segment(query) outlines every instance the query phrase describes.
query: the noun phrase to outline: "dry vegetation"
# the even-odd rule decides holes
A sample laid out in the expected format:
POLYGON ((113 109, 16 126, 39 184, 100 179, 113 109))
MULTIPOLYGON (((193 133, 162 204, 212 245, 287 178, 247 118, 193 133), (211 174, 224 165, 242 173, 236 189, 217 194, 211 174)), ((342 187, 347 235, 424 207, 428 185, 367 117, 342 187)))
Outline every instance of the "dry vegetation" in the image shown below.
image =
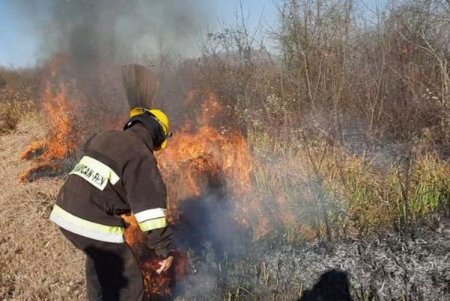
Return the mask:
MULTIPOLYGON (((440 286, 435 298, 449 297, 450 288, 440 281, 449 275, 450 266, 444 254, 449 252, 448 218, 450 214, 450 167, 448 163, 450 142, 450 35, 450 3, 443 0, 398 1, 368 20, 359 17, 352 1, 285 0, 280 8, 280 26, 273 34, 280 51, 279 55, 270 54, 247 29, 244 23, 210 35, 201 58, 175 67, 185 85, 203 93, 214 92, 227 109, 215 125, 223 130, 238 129, 248 140, 255 160, 253 183, 262 200, 261 205, 277 226, 262 242, 298 246, 305 241, 346 242, 336 248, 341 251, 341 260, 329 256, 330 249, 301 248, 285 251, 292 256, 311 255, 310 266, 296 262, 299 271, 317 268, 315 275, 326 264, 315 266, 314 262, 326 258, 330 268, 339 261, 344 268, 357 269, 359 265, 377 272, 387 255, 391 264, 405 267, 404 275, 385 285, 398 285, 393 294, 381 294, 373 285, 384 285, 383 281, 362 283, 361 279, 353 278, 355 300, 420 300, 436 285, 430 282, 422 292, 406 270, 420 269, 421 258, 430 258, 418 281, 434 276, 440 286), (397 244, 364 242, 359 246, 353 242, 387 233, 409 237, 397 244), (420 234, 432 236, 441 230, 436 238, 436 258, 432 258, 432 240, 424 244, 413 239, 420 234), (290 214, 278 215, 274 199, 285 201, 290 214), (345 263, 345 256, 361 256, 361 249, 368 260, 345 263), (404 248, 410 255, 410 259, 392 251, 404 248), (390 245, 383 254, 379 245, 390 245), (398 282, 401 277, 409 281, 398 282)), ((37 72, 0 70, 0 135, 1 179, 0 300, 73 300, 85 298, 82 255, 69 245, 47 219, 62 179, 41 179, 29 184, 18 184, 18 175, 30 165, 18 156, 31 142, 44 135, 44 125, 36 112, 37 72)), ((260 262, 249 265, 223 262, 217 265, 218 270, 224 269, 231 276, 212 286, 218 291, 216 299, 240 300, 284 297, 259 289, 264 286, 280 289, 283 275, 273 276, 282 264, 271 267, 270 259, 262 257, 260 262), (256 272, 256 288, 244 287, 239 276, 256 272)), ((303 287, 298 282, 289 296, 300 296, 303 287)), ((295 277, 296 270, 284 275, 295 277)), ((191 299, 203 299, 193 294, 191 299)), ((354 271, 364 278, 362 271, 354 271)))
MULTIPOLYGON (((256 155, 263 159, 260 174, 256 176, 257 184, 270 201, 282 192, 293 211, 311 217, 309 221, 316 238, 324 236, 330 240, 356 235, 361 236, 381 230, 412 231, 417 223, 435 225, 441 216, 449 213, 449 174, 448 157, 450 125, 450 85, 448 64, 450 57, 450 22, 448 1, 391 1, 387 10, 360 17, 353 0, 340 1, 288 0, 279 8, 280 26, 273 34, 282 54, 276 58, 259 45, 243 23, 210 36, 205 46, 206 55, 198 63, 195 84, 201 89, 213 89, 228 106, 229 114, 221 122, 222 126, 234 127, 238 124, 247 137, 256 155)), ((292 233, 298 240, 305 233, 292 233)), ((289 225, 286 230, 290 233, 296 226, 289 225)), ((296 220, 306 221, 300 215, 296 220)))
POLYGON ((62 179, 45 179, 24 185, 18 181, 20 173, 31 164, 21 160, 18 151, 27 147, 34 139, 46 135, 43 130, 44 126, 36 113, 29 112, 21 121, 13 133, 0 136, 1 188, 0 205, 1 209, 0 224, 1 229, 0 248, 0 300, 68 300, 85 299, 84 279, 82 273, 84 265, 84 260, 78 252, 64 240, 57 228, 47 220, 57 192, 62 183, 62 179))

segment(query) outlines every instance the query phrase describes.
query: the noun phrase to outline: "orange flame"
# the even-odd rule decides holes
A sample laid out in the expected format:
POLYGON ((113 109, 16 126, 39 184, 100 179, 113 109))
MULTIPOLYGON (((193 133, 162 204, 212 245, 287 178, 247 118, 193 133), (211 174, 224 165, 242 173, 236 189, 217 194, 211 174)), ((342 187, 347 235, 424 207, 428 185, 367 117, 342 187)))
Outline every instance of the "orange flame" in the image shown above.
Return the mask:
MULTIPOLYGON (((205 102, 202 106, 202 111, 197 121, 201 127, 197 130, 193 130, 192 124, 187 123, 182 130, 171 138, 169 147, 157 157, 163 176, 168 187, 169 218, 173 224, 180 222, 177 212, 180 202, 185 199, 202 196, 215 184, 224 185, 234 199, 238 201, 235 220, 242 225, 253 229, 257 238, 265 235, 270 231, 268 218, 261 211, 260 200, 255 194, 252 188, 253 159, 245 138, 237 132, 220 132, 211 125, 212 120, 221 113, 222 108, 213 93, 209 93, 205 102)), ((139 260, 144 279, 147 292, 151 295, 171 295, 170 285, 174 279, 182 279, 186 274, 187 255, 181 252, 176 253, 174 266, 169 274, 158 275, 154 272, 158 268, 157 262, 149 256, 143 256, 145 245, 145 238, 133 217, 124 217, 129 225, 125 234, 126 241, 135 251, 139 260)), ((194 91, 189 95, 193 98, 194 91)))
POLYGON ((127 226, 124 236, 127 244, 130 246, 134 253, 140 267, 144 281, 146 294, 149 296, 167 296, 172 295, 172 288, 176 282, 180 281, 186 277, 187 271, 187 257, 186 253, 179 251, 172 251, 171 253, 174 257, 174 261, 170 270, 161 274, 157 274, 156 272, 159 268, 159 261, 153 254, 146 252, 147 248, 145 245, 147 240, 145 234, 141 231, 140 231, 138 223, 133 215, 122 215, 122 219, 126 222, 127 226))
POLYGON ((33 180, 37 173, 48 170, 55 171, 59 169, 59 160, 65 159, 76 149, 77 145, 76 141, 80 138, 80 133, 75 128, 74 124, 75 112, 78 102, 70 98, 69 93, 70 86, 66 84, 60 84, 58 89, 54 89, 50 83, 48 83, 43 93, 43 110, 47 120, 49 128, 47 136, 45 140, 39 140, 34 142, 25 150, 21 154, 21 159, 36 159, 37 165, 26 171, 21 174, 20 180, 25 182, 33 180))
POLYGON ((47 150, 42 157, 42 160, 47 161, 66 158, 70 152, 76 149, 77 144, 76 144, 74 136, 78 133, 74 130, 73 114, 75 109, 75 104, 69 100, 67 85, 61 84, 59 92, 53 92, 50 85, 47 85, 44 94, 44 111, 48 117, 50 125, 50 134, 47 143, 47 150))
POLYGON ((186 126, 171 138, 169 146, 157 159, 168 187, 169 208, 175 212, 181 200, 193 197, 198 197, 208 192, 207 189, 216 184, 225 185, 228 192, 230 192, 232 197, 242 203, 237 204, 236 221, 243 225, 252 227, 257 237, 264 236, 268 231, 268 220, 261 211, 260 202, 252 190, 253 159, 245 138, 239 132, 220 132, 211 125, 212 120, 222 112, 222 107, 213 93, 209 93, 206 100, 202 106, 202 112, 197 120, 201 127, 195 132, 191 126, 186 126))
MULTIPOLYGON (((177 221, 176 213, 180 201, 188 198, 203 196, 213 185, 223 185, 236 203, 235 221, 246 227, 253 229, 256 238, 265 236, 270 230, 268 216, 262 211, 261 200, 252 187, 255 160, 252 156, 245 137, 236 131, 220 131, 212 124, 223 112, 223 108, 214 93, 210 92, 201 107, 201 112, 192 120, 198 124, 197 130, 190 121, 170 140, 168 148, 157 157, 163 176, 168 187, 168 201, 173 223, 177 221)), ((45 170, 54 171, 58 169, 58 161, 70 155, 77 147, 76 141, 80 141, 80 131, 76 127, 75 119, 80 97, 69 84, 60 84, 57 89, 48 82, 43 93, 43 108, 49 124, 48 137, 44 140, 34 142, 21 156, 28 159, 39 156, 38 164, 20 177, 24 181, 28 180, 33 173, 45 170)), ((176 253, 174 268, 168 274, 156 275, 157 260, 142 253, 145 248, 145 236, 140 230, 133 217, 123 217, 129 225, 125 234, 126 241, 134 250, 143 274, 148 294, 169 295, 173 279, 181 279, 186 272, 187 255, 181 252, 176 253)), ((57 75, 56 67, 64 59, 58 58, 51 66, 50 78, 55 79, 57 75)), ((188 104, 192 104, 197 95, 194 90, 188 93, 188 104)), ((123 123, 119 121, 111 121, 109 128, 117 128, 123 123)), ((281 195, 278 201, 282 205, 285 201, 281 195)))

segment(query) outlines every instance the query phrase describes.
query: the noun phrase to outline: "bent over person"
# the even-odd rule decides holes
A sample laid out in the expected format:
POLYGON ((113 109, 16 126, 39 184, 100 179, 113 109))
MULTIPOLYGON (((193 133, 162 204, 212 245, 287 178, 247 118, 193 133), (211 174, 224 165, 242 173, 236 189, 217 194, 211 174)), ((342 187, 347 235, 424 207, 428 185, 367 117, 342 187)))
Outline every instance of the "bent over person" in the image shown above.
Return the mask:
POLYGON ((86 281, 89 300, 144 300, 144 284, 141 272, 131 250, 124 242, 124 223, 120 216, 124 214, 134 214, 141 230, 147 233, 149 247, 160 260, 158 274, 170 268, 173 258, 169 253, 171 233, 168 227, 165 214, 166 206, 166 187, 162 180, 153 152, 165 148, 170 134, 170 124, 166 114, 156 109, 135 108, 131 112, 131 118, 126 124, 123 131, 107 131, 90 138, 84 146, 84 155, 72 171, 57 196, 57 202, 52 211, 50 219, 60 227, 64 236, 87 255, 86 264, 86 281))

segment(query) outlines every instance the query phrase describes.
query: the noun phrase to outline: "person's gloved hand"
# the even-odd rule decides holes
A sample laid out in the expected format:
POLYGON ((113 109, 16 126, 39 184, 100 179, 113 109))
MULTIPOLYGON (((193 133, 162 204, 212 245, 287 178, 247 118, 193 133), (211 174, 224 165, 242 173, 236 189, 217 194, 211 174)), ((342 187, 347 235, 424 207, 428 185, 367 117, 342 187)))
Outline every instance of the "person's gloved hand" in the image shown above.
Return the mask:
POLYGON ((160 273, 165 272, 169 270, 172 265, 174 258, 173 256, 168 256, 168 257, 160 261, 159 262, 160 266, 156 272, 158 274, 162 274, 160 273))

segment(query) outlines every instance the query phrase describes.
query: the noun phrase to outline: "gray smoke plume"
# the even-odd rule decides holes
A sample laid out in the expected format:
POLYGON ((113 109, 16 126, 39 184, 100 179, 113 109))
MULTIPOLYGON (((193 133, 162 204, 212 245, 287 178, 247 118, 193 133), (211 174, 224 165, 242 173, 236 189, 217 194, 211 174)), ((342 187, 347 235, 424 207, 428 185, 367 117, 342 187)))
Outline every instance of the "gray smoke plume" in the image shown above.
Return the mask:
POLYGON ((19 0, 12 3, 22 13, 37 35, 42 38, 41 48, 46 55, 61 52, 72 56, 76 63, 89 64, 100 61, 110 61, 121 62, 136 58, 142 51, 172 51, 185 56, 192 56, 196 51, 196 45, 206 18, 204 7, 206 1, 194 0, 172 0, 168 1, 150 0, 19 0))
MULTIPOLYGON (((77 90, 81 92, 87 113, 82 113, 80 120, 90 120, 97 125, 106 123, 98 118, 106 119, 113 115, 126 116, 127 106, 121 83, 120 65, 132 63, 161 66, 163 60, 181 57, 192 57, 201 52, 198 45, 207 21, 206 14, 208 1, 200 0, 172 0, 168 1, 152 0, 19 0, 10 2, 24 21, 22 30, 35 33, 40 44, 38 56, 45 67, 55 55, 61 55, 67 62, 58 66, 58 82, 75 82, 77 90), (97 112, 95 116, 90 116, 91 112, 97 112), (104 114, 97 114, 100 110, 104 114)), ((172 101, 176 96, 170 91, 159 91, 161 95, 172 101)), ((43 81, 48 81, 48 75, 43 81)), ((163 103, 157 102, 158 107, 163 103)), ((161 90, 168 89, 164 86, 161 90)))

